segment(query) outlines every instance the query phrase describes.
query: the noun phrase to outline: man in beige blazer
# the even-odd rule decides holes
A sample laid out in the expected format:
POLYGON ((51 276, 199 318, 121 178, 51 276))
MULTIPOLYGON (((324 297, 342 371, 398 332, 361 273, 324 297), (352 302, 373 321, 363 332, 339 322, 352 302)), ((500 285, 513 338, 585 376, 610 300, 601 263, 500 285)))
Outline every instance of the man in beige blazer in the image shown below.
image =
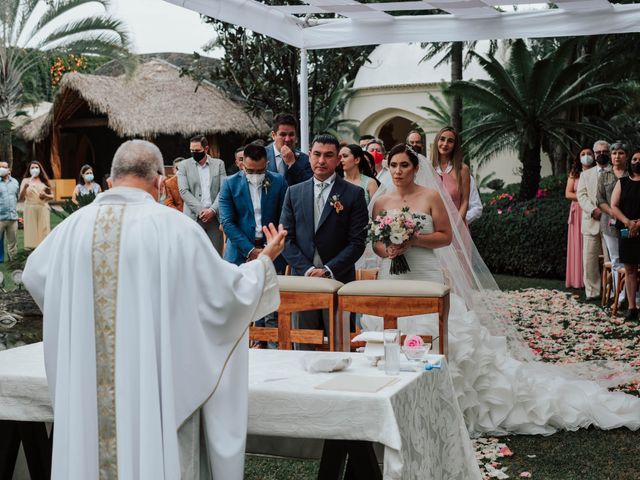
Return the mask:
POLYGON ((184 202, 184 213, 200 224, 204 230, 219 254, 222 254, 223 239, 218 216, 218 196, 222 182, 226 175, 224 161, 208 156, 208 140, 202 135, 197 135, 190 140, 190 149, 192 157, 181 162, 177 175, 180 194, 184 202))
POLYGON ((601 277, 599 267, 599 256, 603 252, 600 219, 602 212, 597 205, 597 193, 598 179, 601 172, 611 169, 610 160, 609 143, 603 140, 596 141, 593 148, 596 159, 597 166, 586 171, 580 175, 577 192, 578 201, 582 210, 583 260, 583 275, 585 287, 585 295, 588 300, 599 298, 601 289, 601 277))

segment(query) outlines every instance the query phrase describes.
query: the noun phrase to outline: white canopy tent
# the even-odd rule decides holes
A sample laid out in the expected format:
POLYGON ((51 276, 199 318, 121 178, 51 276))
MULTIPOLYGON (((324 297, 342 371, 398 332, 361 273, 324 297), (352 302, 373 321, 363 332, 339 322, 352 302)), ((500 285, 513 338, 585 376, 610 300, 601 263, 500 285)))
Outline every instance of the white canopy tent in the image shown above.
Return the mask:
POLYGON ((558 8, 533 10, 529 8, 506 12, 501 6, 545 4, 528 0, 504 0, 504 4, 493 0, 439 0, 429 1, 411 0, 380 3, 368 3, 364 0, 305 0, 303 5, 272 5, 254 0, 164 0, 219 20, 237 25, 268 36, 301 49, 300 89, 301 93, 300 134, 302 150, 307 150, 308 126, 308 111, 306 49, 334 48, 385 43, 459 41, 514 38, 533 38, 640 32, 640 4, 613 4, 606 0, 555 0, 558 8), (391 15, 390 12, 425 11, 425 15, 391 15), (335 18, 315 18, 321 14, 329 14, 335 18))

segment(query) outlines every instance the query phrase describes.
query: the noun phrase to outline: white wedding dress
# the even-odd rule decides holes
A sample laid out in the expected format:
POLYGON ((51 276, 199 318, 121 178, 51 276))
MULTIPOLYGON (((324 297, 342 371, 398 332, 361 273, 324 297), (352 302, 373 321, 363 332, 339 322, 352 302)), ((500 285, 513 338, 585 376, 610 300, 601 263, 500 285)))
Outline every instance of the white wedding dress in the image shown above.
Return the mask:
MULTIPOLYGON (((524 362, 517 360, 510 355, 505 337, 491 335, 473 311, 469 311, 460 297, 452 294, 449 318, 449 366, 456 394, 469 431, 473 435, 517 433, 522 434, 550 434, 560 429, 575 430, 593 425, 603 429, 610 429, 625 426, 633 430, 640 428, 640 399, 623 393, 611 392, 594 382, 579 378, 560 368, 538 362, 524 362)), ((412 247, 404 254, 412 271, 401 275, 391 275, 389 271, 391 261, 385 258, 381 264, 379 278, 421 280, 448 283, 435 253, 430 249, 412 247)), ((436 315, 399 318, 399 328, 405 333, 429 334, 435 337, 438 333, 436 315)), ((381 330, 383 319, 364 315, 361 321, 364 330, 381 330)), ((417 214, 422 224, 422 233, 433 233, 433 223, 429 214, 417 214)), ((452 276, 457 272, 447 272, 452 276)))

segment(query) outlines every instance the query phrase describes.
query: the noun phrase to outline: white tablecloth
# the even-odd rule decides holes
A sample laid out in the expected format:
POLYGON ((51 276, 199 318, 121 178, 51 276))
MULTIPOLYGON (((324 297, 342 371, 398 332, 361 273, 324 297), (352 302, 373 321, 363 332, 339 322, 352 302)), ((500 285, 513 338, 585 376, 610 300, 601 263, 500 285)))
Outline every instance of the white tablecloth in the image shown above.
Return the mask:
MULTIPOLYGON (((250 357, 249 399, 249 434, 302 438, 362 440, 376 442, 384 446, 384 479, 439 480, 468 480, 481 478, 472 447, 445 363, 442 369, 428 372, 400 372, 399 381, 375 393, 362 393, 320 390, 313 387, 337 375, 356 375, 381 376, 385 374, 370 366, 363 354, 352 354, 352 365, 343 372, 309 374, 300 366, 303 355, 328 355, 324 353, 268 350, 251 350, 250 357)), ((48 394, 43 361, 42 343, 0 351, 0 419, 31 421, 53 421, 53 416, 48 394)))

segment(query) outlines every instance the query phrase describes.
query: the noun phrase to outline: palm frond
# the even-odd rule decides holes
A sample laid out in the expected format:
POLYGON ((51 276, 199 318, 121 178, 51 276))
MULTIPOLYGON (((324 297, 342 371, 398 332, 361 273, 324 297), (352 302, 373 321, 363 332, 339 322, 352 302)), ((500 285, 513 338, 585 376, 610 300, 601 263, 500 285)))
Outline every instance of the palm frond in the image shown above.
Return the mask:
POLYGON ((40 50, 45 50, 54 46, 59 48, 64 46, 64 42, 84 34, 85 38, 90 37, 98 39, 102 42, 107 42, 111 43, 115 46, 125 46, 128 42, 128 36, 121 21, 105 15, 82 18, 77 21, 65 24, 55 29, 41 40, 35 47, 40 50))
POLYGON ((76 8, 89 4, 95 3, 103 7, 103 12, 107 12, 108 0, 61 0, 49 3, 48 4, 49 8, 41 15, 31 33, 31 39, 42 33, 42 31, 52 23, 57 23, 63 15, 76 8))

